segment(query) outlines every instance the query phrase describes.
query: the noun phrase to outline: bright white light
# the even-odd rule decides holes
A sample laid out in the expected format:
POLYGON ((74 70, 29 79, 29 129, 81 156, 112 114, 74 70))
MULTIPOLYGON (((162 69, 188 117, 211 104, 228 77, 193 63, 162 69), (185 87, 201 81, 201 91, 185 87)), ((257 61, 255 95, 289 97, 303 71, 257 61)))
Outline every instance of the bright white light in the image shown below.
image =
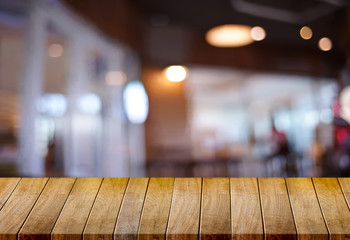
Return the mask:
POLYGON ((126 81, 126 76, 124 72, 120 71, 111 71, 106 74, 106 78, 105 79, 107 84, 113 86, 123 85, 126 81))
POLYGON ((147 94, 143 85, 140 81, 132 81, 127 84, 125 89, 124 90, 123 95, 123 99, 124 107, 128 120, 132 123, 136 124, 140 124, 144 123, 147 118, 148 114, 149 106, 148 98, 147 94))
POLYGON ((92 93, 88 93, 80 97, 78 101, 78 107, 81 112, 87 114, 96 114, 100 112, 102 104, 100 99, 97 95, 92 93))
POLYGON ((67 104, 65 96, 61 94, 57 94, 49 93, 48 94, 44 94, 39 101, 37 105, 38 111, 43 114, 45 114, 52 117, 57 117, 61 116, 66 112, 67 104))
POLYGON ((263 28, 259 26, 256 26, 252 28, 250 33, 253 40, 257 41, 261 41, 266 38, 266 33, 264 29, 263 28))
POLYGON ((328 51, 332 49, 332 42, 329 38, 325 37, 324 37, 320 39, 318 43, 319 47, 322 51, 328 51))
POLYGON ((250 44, 254 41, 251 36, 251 27, 246 25, 226 24, 228 25, 223 25, 215 27, 209 30, 206 34, 206 41, 211 45, 217 47, 239 47, 244 46, 250 44))
POLYGON ((187 71, 185 67, 181 66, 177 65, 179 66, 173 65, 175 66, 170 66, 166 68, 166 76, 169 81, 175 82, 179 82, 184 81, 187 75, 187 71))
POLYGON ((49 46, 48 53, 49 56, 55 58, 62 56, 63 52, 63 46, 60 44, 54 43, 56 44, 52 44, 49 46))
POLYGON ((319 121, 319 115, 318 111, 314 110, 310 110, 312 111, 307 112, 305 116, 305 124, 308 126, 313 127, 317 125, 319 121))

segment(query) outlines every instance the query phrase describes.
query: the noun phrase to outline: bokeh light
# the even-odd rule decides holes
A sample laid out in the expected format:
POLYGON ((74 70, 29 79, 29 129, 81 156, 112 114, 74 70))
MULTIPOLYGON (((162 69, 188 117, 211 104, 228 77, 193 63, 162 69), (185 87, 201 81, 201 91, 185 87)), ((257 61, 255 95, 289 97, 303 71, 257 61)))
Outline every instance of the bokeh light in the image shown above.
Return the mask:
POLYGON ((187 70, 185 67, 178 65, 173 65, 175 66, 170 66, 165 69, 165 73, 168 80, 172 82, 180 82, 184 80, 187 76, 187 70))
POLYGON ((50 44, 48 50, 48 55, 53 58, 57 58, 61 56, 62 56, 63 52, 63 46, 60 44, 54 43, 56 44, 50 44))
POLYGON ((106 75, 105 82, 106 80, 106 84, 113 86, 123 85, 126 82, 127 78, 124 72, 120 71, 109 71, 106 75))
POLYGON ((300 35, 303 39, 307 40, 312 38, 313 33, 310 27, 306 26, 303 26, 300 30, 300 35))
POLYGON ((266 38, 266 33, 264 29, 263 28, 259 26, 256 26, 252 28, 250 33, 253 40, 257 41, 261 41, 266 38))
POLYGON ((211 29, 206 33, 206 41, 211 45, 217 47, 238 47, 248 45, 252 43, 254 41, 251 36, 251 27, 246 25, 227 24, 227 25, 218 26, 211 29))
POLYGON ((328 51, 332 49, 332 42, 329 38, 325 37, 324 37, 320 39, 318 43, 319 47, 322 51, 328 51))

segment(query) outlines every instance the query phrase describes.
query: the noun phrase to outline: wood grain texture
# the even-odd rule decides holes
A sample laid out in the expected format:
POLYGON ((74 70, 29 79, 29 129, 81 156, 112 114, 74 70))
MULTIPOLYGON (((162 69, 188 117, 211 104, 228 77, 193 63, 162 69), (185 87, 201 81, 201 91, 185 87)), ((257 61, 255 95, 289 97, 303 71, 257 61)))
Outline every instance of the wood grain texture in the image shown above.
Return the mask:
POLYGON ((338 178, 338 181, 340 185, 341 189, 343 193, 348 206, 350 209, 350 178, 338 178))
POLYGON ((8 199, 20 180, 20 178, 0 178, 0 210, 8 199))
POLYGON ((114 236, 114 240, 132 240, 137 239, 137 233, 143 205, 148 184, 149 180, 148 178, 130 178, 126 189, 121 207, 119 213, 115 229, 114 236))
POLYGON ((296 239, 296 231, 288 195, 284 178, 259 178, 258 181, 259 185, 261 202, 264 225, 266 240, 273 239, 296 239))
POLYGON ((39 196, 44 187, 47 182, 48 178, 22 178, 8 200, 0 212, 0 240, 17 240, 17 234, 39 196))
POLYGON ((145 199, 144 206, 142 211, 138 233, 138 240, 151 239, 156 239, 160 240, 165 239, 166 233, 167 224, 169 216, 171 203, 174 184, 174 178, 151 178, 148 187, 145 199))
POLYGON ((198 240, 199 224, 200 215, 201 193, 201 188, 202 178, 176 178, 174 184, 173 196, 172 201, 167 230, 166 238, 170 240, 198 240))
POLYGON ((19 240, 50 240, 51 236, 51 232, 57 219, 70 192, 75 181, 75 178, 50 178, 41 194, 27 219, 19 233, 19 240))
POLYGON ((303 240, 328 240, 328 231, 324 221, 318 200, 314 189, 313 184, 310 178, 286 178, 286 182, 288 190, 293 213, 297 231, 298 239, 303 240))
POLYGON ((329 231, 330 239, 350 239, 350 212, 339 184, 337 178, 312 178, 317 196, 329 231))
POLYGON ((124 194, 128 182, 128 178, 104 178, 103 182, 101 186, 93 207, 84 232, 84 240, 113 240, 113 234, 117 219, 120 207, 124 194))
POLYGON ((51 240, 81 240, 83 231, 91 209, 95 199, 97 193, 101 184, 102 178, 80 178, 77 179, 69 196, 55 225, 51 235, 51 240))
POLYGON ((200 239, 220 239, 225 240, 231 239, 231 232, 230 193, 230 182, 229 178, 204 178, 202 188, 202 195, 200 223, 200 239))
POLYGON ((258 187, 258 183, 256 178, 230 178, 231 206, 231 213, 232 235, 232 240, 263 240, 264 235, 263 230, 263 226, 261 212, 260 200, 258 187))

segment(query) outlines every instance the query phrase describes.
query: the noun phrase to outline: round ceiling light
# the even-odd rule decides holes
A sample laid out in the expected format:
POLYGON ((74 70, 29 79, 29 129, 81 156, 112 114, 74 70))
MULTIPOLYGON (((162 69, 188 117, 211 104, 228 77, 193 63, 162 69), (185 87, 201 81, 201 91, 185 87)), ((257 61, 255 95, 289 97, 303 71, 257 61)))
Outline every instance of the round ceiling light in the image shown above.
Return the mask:
POLYGON ((245 46, 250 44, 254 41, 251 36, 251 27, 246 25, 226 24, 228 25, 223 25, 215 27, 209 30, 206 34, 206 41, 211 45, 217 47, 238 47, 245 46))
POLYGON ((256 26, 252 28, 250 33, 253 40, 257 41, 261 41, 266 38, 266 33, 264 29, 263 28, 259 26, 256 26))
POLYGON ((320 39, 318 43, 319 47, 322 51, 328 51, 332 49, 332 42, 329 38, 325 37, 324 37, 320 39))
POLYGON ((310 27, 306 26, 303 26, 300 30, 300 35, 303 39, 308 40, 312 38, 313 33, 310 27))

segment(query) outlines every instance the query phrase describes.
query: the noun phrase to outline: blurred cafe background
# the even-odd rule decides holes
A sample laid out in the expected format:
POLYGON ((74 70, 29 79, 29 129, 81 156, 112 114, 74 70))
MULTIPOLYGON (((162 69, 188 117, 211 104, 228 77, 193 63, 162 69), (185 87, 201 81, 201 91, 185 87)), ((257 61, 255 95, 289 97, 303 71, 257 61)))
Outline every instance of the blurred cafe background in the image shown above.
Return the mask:
POLYGON ((0 0, 0 176, 69 176, 82 177, 97 176, 112 177, 173 176, 181 177, 188 176, 216 177, 223 176, 247 177, 280 176, 350 176, 350 0, 174 0, 0 0))

